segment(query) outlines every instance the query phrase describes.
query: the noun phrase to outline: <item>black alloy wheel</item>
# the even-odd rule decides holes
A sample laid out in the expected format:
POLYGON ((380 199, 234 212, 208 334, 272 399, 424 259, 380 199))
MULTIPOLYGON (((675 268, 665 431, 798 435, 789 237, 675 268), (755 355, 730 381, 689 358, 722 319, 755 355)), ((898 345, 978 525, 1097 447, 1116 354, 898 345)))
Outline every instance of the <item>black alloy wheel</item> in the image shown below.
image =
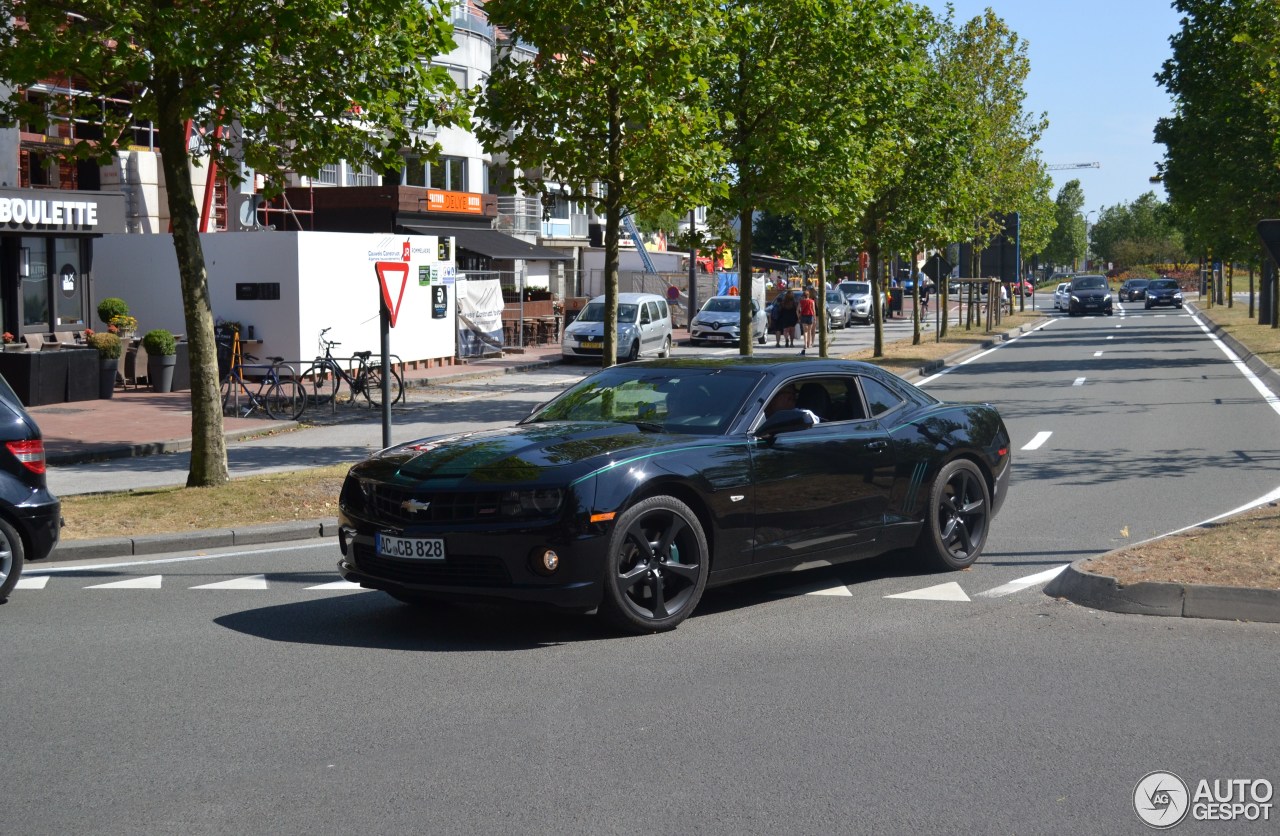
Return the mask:
POLYGON ((921 556, 934 566, 943 569, 963 569, 973 564, 981 554, 990 522, 991 504, 986 479, 974 463, 966 459, 956 459, 945 465, 939 473, 931 489, 927 515, 918 543, 921 556))
POLYGON ((704 591, 709 571, 709 555, 705 536, 696 515, 682 502, 670 496, 655 496, 641 501, 621 514, 610 537, 602 613, 618 627, 631 633, 647 633, 674 629, 695 609, 704 591))

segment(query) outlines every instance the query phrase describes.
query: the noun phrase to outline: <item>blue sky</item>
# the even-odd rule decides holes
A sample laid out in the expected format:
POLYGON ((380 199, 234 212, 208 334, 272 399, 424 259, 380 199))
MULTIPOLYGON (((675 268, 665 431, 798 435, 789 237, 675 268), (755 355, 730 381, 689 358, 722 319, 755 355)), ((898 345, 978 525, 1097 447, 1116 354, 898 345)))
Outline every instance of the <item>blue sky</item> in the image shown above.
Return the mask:
MULTIPOLYGON (((1165 200, 1163 187, 1149 182, 1165 148, 1152 140, 1155 120, 1172 112, 1170 98, 1153 78, 1170 54, 1169 37, 1178 30, 1180 17, 1165 0, 953 0, 957 22, 973 18, 989 7, 1027 42, 1031 65, 1025 106, 1033 113, 1047 113, 1050 124, 1040 143, 1043 160, 1048 164, 1099 162, 1102 168, 1050 171, 1054 178, 1053 195, 1070 179, 1080 179, 1085 195, 1084 211, 1132 201, 1148 190, 1165 200)), ((925 5, 939 13, 945 8, 945 0, 926 0, 925 5)))

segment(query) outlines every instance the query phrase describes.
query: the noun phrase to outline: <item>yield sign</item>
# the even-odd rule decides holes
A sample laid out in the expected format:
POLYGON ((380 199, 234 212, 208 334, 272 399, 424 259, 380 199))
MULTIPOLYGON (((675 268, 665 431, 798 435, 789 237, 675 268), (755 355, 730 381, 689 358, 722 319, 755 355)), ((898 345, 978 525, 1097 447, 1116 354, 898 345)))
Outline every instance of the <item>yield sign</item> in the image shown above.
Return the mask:
POLYGON ((390 326, 394 327, 409 275, 409 265, 404 262, 386 262, 380 261, 374 263, 381 287, 382 297, 388 311, 390 326), (395 302, 392 301, 392 289, 398 280, 399 288, 395 295, 395 302))

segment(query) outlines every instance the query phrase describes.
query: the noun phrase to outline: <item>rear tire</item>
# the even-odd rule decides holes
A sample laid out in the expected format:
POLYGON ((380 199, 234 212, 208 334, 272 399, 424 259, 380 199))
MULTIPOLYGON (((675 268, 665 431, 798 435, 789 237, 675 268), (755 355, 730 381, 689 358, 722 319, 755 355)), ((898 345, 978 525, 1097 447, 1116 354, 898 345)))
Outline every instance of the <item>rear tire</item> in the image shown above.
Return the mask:
POLYGON ((334 403, 340 383, 340 380, 327 365, 313 365, 303 373, 302 382, 306 404, 312 406, 330 406, 334 403))
POLYGON ((22 539, 15 529, 6 521, 0 519, 0 603, 4 603, 20 577, 24 562, 24 549, 22 539))
POLYGON ((275 420, 297 420, 304 410, 306 405, 306 396, 302 386, 297 380, 290 378, 279 380, 266 389, 262 395, 265 409, 268 415, 275 420))
MULTIPOLYGON (((381 368, 377 367, 370 367, 366 379, 366 387, 363 395, 372 407, 381 408, 383 401, 383 380, 381 368)), ((403 386, 403 379, 395 369, 391 368, 388 380, 389 394, 389 402, 393 405, 401 401, 404 397, 403 386)))
POLYGON ((659 357, 664 359, 671 357, 672 351, 672 344, 670 336, 669 337, 664 338, 664 345, 659 357))

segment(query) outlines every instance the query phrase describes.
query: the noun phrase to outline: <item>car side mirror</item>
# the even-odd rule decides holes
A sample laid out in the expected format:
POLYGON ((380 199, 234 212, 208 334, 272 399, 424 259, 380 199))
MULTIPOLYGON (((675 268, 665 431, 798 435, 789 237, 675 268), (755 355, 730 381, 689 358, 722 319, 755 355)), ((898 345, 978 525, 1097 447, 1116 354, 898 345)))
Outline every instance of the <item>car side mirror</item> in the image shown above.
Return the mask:
POLYGON ((770 438, 779 434, 806 430, 816 425, 815 417, 811 411, 804 409, 789 409, 779 411, 768 417, 755 432, 756 438, 770 438))

